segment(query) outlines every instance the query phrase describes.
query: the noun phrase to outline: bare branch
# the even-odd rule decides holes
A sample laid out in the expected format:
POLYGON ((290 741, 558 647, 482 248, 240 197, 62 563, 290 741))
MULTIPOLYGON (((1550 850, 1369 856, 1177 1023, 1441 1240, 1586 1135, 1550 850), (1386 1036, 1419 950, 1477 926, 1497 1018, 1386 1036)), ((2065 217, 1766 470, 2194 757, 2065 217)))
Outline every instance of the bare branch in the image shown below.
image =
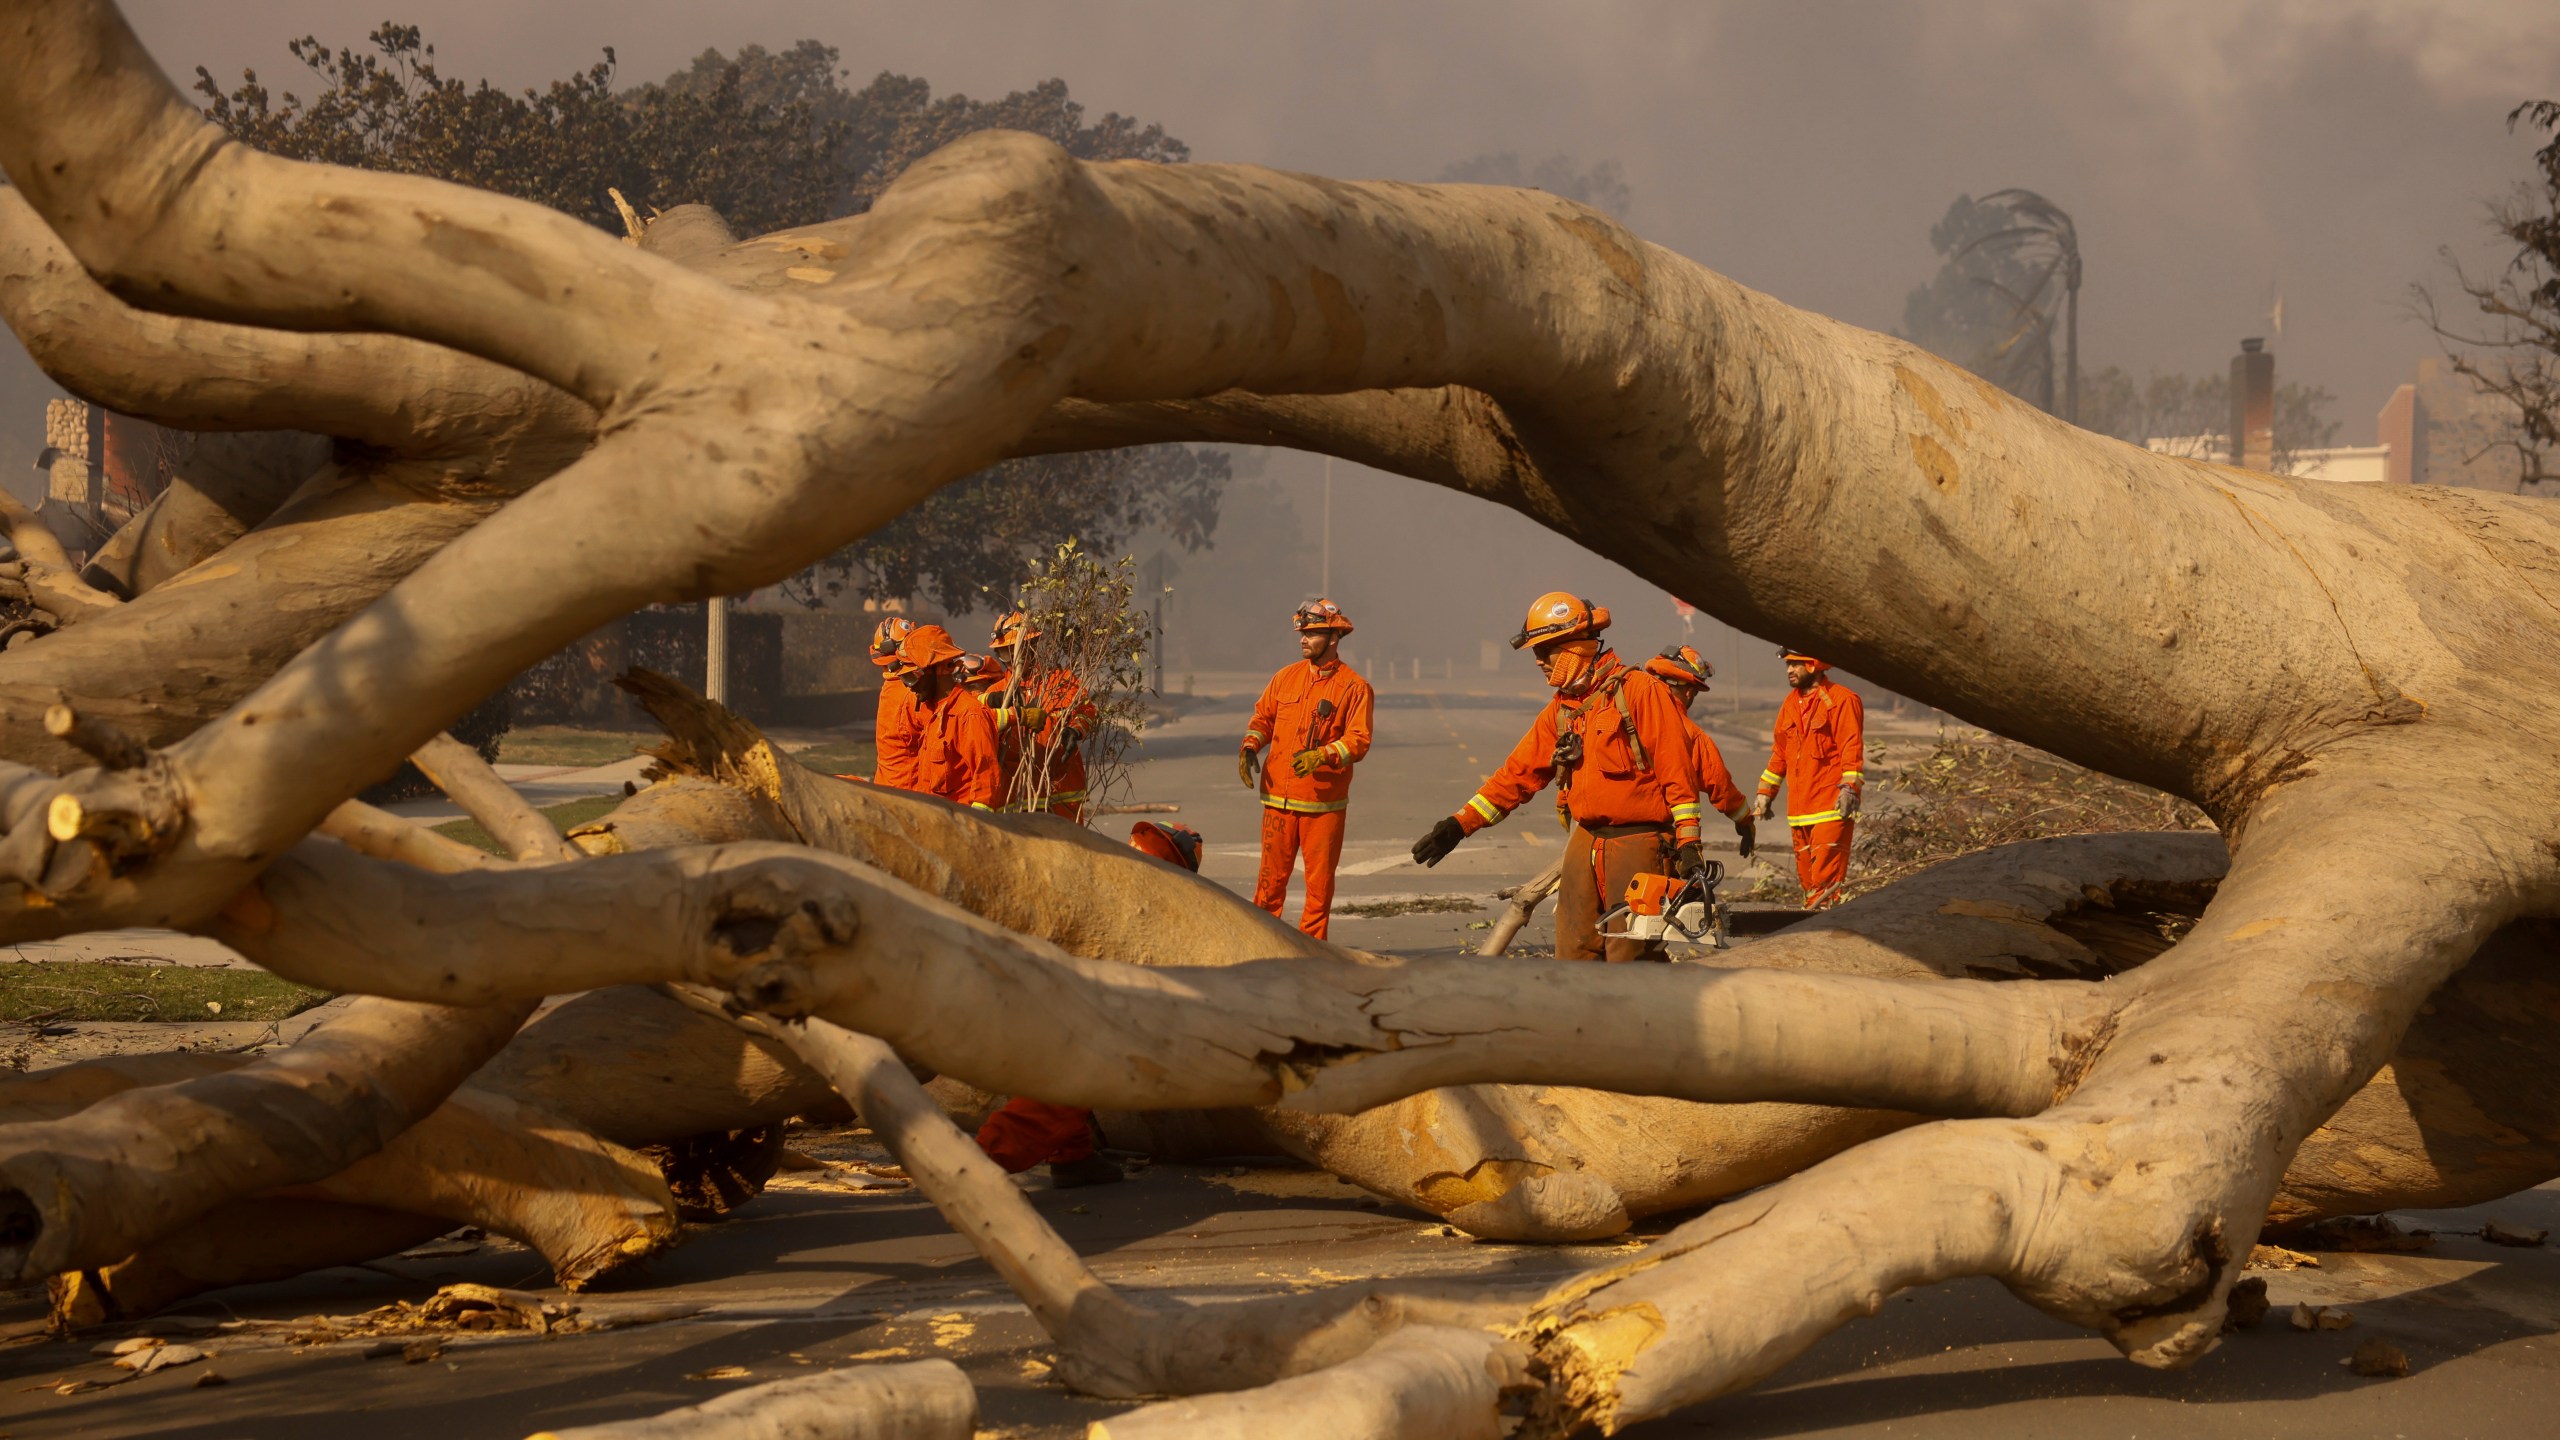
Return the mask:
POLYGON ((536 1440, 782 1440, 968 1440, 979 1431, 975 1389, 957 1366, 942 1358, 840 1369, 762 1384, 644 1419, 610 1422, 545 1433, 536 1440))
POLYGON ((446 735, 436 736, 410 758, 424 774, 521 862, 552 863, 578 858, 579 852, 564 840, 555 826, 500 777, 478 752, 446 735))

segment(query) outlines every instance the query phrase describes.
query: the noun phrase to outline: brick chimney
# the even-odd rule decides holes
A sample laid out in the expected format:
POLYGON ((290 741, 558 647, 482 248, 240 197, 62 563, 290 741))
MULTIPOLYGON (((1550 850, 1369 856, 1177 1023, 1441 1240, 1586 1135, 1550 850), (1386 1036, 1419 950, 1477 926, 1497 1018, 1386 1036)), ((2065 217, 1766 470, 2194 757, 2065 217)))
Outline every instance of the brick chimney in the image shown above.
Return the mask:
POLYGON ((2253 337, 2240 340, 2241 352, 2232 359, 2230 374, 2230 464, 2268 472, 2273 468, 2272 422, 2274 398, 2274 357, 2266 351, 2263 338, 2253 337))

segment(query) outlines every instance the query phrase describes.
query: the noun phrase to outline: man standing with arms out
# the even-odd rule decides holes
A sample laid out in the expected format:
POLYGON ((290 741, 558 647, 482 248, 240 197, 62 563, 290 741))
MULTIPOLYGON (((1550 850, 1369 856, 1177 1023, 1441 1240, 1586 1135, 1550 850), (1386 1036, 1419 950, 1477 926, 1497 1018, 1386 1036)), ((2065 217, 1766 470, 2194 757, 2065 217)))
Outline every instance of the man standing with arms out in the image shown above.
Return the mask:
POLYGON ((1697 698, 1708 690, 1713 668, 1691 645, 1669 645, 1645 665, 1646 672, 1663 681, 1683 713, 1693 774, 1701 799, 1731 820, 1737 833, 1739 853, 1747 858, 1755 849, 1756 827, 1752 803, 1738 790, 1716 744, 1690 713, 1697 698))
POLYGON ((1262 806, 1261 864, 1253 903, 1275 916, 1281 914, 1291 873, 1303 854, 1307 889, 1298 928, 1317 939, 1327 937, 1336 868, 1343 842, 1352 769, 1368 753, 1372 736, 1373 690, 1339 656, 1339 642, 1354 626, 1331 600, 1317 599, 1300 606, 1293 617, 1303 660, 1276 673, 1260 697, 1240 750, 1238 772, 1245 786, 1258 788, 1262 806), (1270 748, 1271 762, 1256 772, 1264 748, 1270 748))
POLYGON ((899 649, 914 626, 906 617, 889 617, 877 624, 870 645, 870 659, 882 671, 882 685, 875 718, 875 765, 871 782, 885 787, 913 790, 920 788, 916 782, 916 757, 920 711, 914 692, 902 681, 903 668, 899 649))
POLYGON ((1772 756, 1759 781, 1754 814, 1768 818, 1776 790, 1782 782, 1787 788, 1788 816, 1799 880, 1810 909, 1836 904, 1846 873, 1853 827, 1863 788, 1863 701, 1854 693, 1830 681, 1825 662, 1796 650, 1781 649, 1790 690, 1782 702, 1776 722, 1772 756))
POLYGON ((1558 959, 1625 961, 1667 958, 1660 943, 1600 937, 1599 920, 1640 873, 1698 876, 1705 868, 1699 840, 1699 802, 1683 715, 1662 680, 1624 664, 1597 639, 1610 622, 1609 611, 1565 592, 1551 592, 1535 600, 1511 648, 1529 647, 1555 693, 1502 767, 1458 813, 1441 821, 1412 848, 1415 861, 1435 866, 1467 835, 1493 824, 1555 780, 1571 821, 1557 903, 1558 959))
POLYGON ((962 652, 941 625, 915 626, 902 642, 899 655, 907 686, 913 690, 919 708, 915 789, 979 809, 993 809, 1000 797, 1000 771, 994 722, 986 706, 957 681, 956 671, 962 652))
POLYGON ((1072 673, 1061 666, 1038 675, 1028 674, 1028 644, 1041 636, 1019 609, 998 616, 991 634, 990 656, 1005 677, 987 697, 998 730, 1006 802, 1011 803, 1024 786, 1044 787, 1048 812, 1081 823, 1087 796, 1087 774, 1081 748, 1085 731, 1093 723, 1094 711, 1072 673), (1031 780, 1020 779, 1027 769, 1031 780))

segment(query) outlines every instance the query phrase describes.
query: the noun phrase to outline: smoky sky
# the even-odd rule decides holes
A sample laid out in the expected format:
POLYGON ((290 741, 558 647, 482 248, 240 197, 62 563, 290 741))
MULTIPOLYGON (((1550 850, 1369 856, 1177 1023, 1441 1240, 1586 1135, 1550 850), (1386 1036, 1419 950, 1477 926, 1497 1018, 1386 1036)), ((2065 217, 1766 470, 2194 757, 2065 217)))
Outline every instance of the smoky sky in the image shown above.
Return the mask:
POLYGON ((283 42, 303 33, 349 45, 385 16, 423 25, 447 73, 521 87, 564 74, 614 46, 627 81, 661 76, 702 50, 813 37, 838 47, 855 81, 891 69, 980 96, 1062 76, 1085 104, 1162 122, 1205 160, 1244 161, 1350 177, 1435 178, 1451 163, 1498 150, 1621 162, 1635 197, 1631 221, 1644 236, 1789 302, 1878 329, 1899 324, 1904 294, 1935 268, 1925 234, 1955 194, 2021 186, 2041 191, 2075 215, 2085 255, 2083 364, 2198 372, 2218 369, 2283 296, 2282 373, 2333 391, 2344 443, 2371 443, 2373 412, 2431 345, 2401 304, 2409 282, 2431 276, 2439 245, 2479 255, 2481 203, 2524 177, 2531 144, 2503 127, 2516 101, 2560 92, 2560 33, 2546 0, 2291 0, 2257 5, 2178 0, 2121 3, 1489 3, 1485 0, 1230 4, 617 0, 381 0, 361 9, 336 0, 135 0, 126 13, 174 75, 204 63, 228 83, 245 64, 282 89, 299 80, 283 42))
MULTIPOLYGON (((125 10, 156 57, 182 83, 203 63, 227 86, 249 65, 277 90, 312 88, 284 44, 302 34, 353 47, 383 18, 422 25, 446 75, 523 88, 564 76, 615 48, 626 83, 659 78, 702 51, 814 38, 837 47, 854 84, 889 69, 982 98, 1060 76, 1086 106, 1162 123, 1202 160, 1256 163, 1351 178, 1437 179, 1453 164, 1497 152, 1621 165, 1639 234, 1788 302, 1875 329, 1898 326, 1906 293, 1935 270, 1926 234, 1956 194, 2030 187, 2075 215, 2085 261, 2081 349, 2086 366, 2215 373, 2282 294, 2281 377, 2330 389, 2341 443, 2372 443, 2375 410, 2435 346, 2404 310, 2406 287, 2435 273, 2441 245, 2481 260, 2483 203, 2524 179, 2533 143, 2503 125, 2518 100, 2560 95, 2560 34, 2547 0, 2123 0, 2114 4, 1955 0, 1865 4, 1462 0, 1008 3, 985 0, 368 0, 129 0, 125 10)), ((1512 631, 1530 594, 1571 588, 1615 607, 1636 650, 1686 636, 1666 594, 1519 516, 1466 497, 1340 465, 1331 505, 1315 457, 1270 453, 1231 498, 1214 553, 1180 558, 1168 630, 1169 664, 1208 670, 1289 659, 1288 610, 1324 583, 1359 617, 1354 662, 1467 666, 1512 631)), ((0 344, 0 470, 28 488, 46 387, 23 356, 0 344)), ((1770 651, 1701 620, 1693 638, 1756 684, 1775 683, 1770 651)))

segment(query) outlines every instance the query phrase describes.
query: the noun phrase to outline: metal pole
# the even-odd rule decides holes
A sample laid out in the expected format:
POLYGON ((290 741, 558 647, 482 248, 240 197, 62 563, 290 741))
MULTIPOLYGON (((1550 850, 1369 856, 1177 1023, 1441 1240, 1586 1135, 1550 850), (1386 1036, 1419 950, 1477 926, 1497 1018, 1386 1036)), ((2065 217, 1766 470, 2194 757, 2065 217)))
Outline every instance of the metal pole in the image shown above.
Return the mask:
POLYGON ((715 596, 706 601, 707 619, 706 642, 706 698, 725 705, 729 698, 729 611, 727 597, 715 596))
POLYGON ((2080 268, 2076 249, 2071 258, 2068 279, 2066 314, 2066 375, 2065 420, 2075 426, 2080 422, 2079 405, 2080 395, 2078 353, 2078 297, 2080 286, 2080 268))
POLYGON ((1333 457, 1327 455, 1325 462, 1322 510, 1322 539, 1321 546, 1320 595, 1327 598, 1331 597, 1330 574, 1330 517, 1333 488, 1333 457))

